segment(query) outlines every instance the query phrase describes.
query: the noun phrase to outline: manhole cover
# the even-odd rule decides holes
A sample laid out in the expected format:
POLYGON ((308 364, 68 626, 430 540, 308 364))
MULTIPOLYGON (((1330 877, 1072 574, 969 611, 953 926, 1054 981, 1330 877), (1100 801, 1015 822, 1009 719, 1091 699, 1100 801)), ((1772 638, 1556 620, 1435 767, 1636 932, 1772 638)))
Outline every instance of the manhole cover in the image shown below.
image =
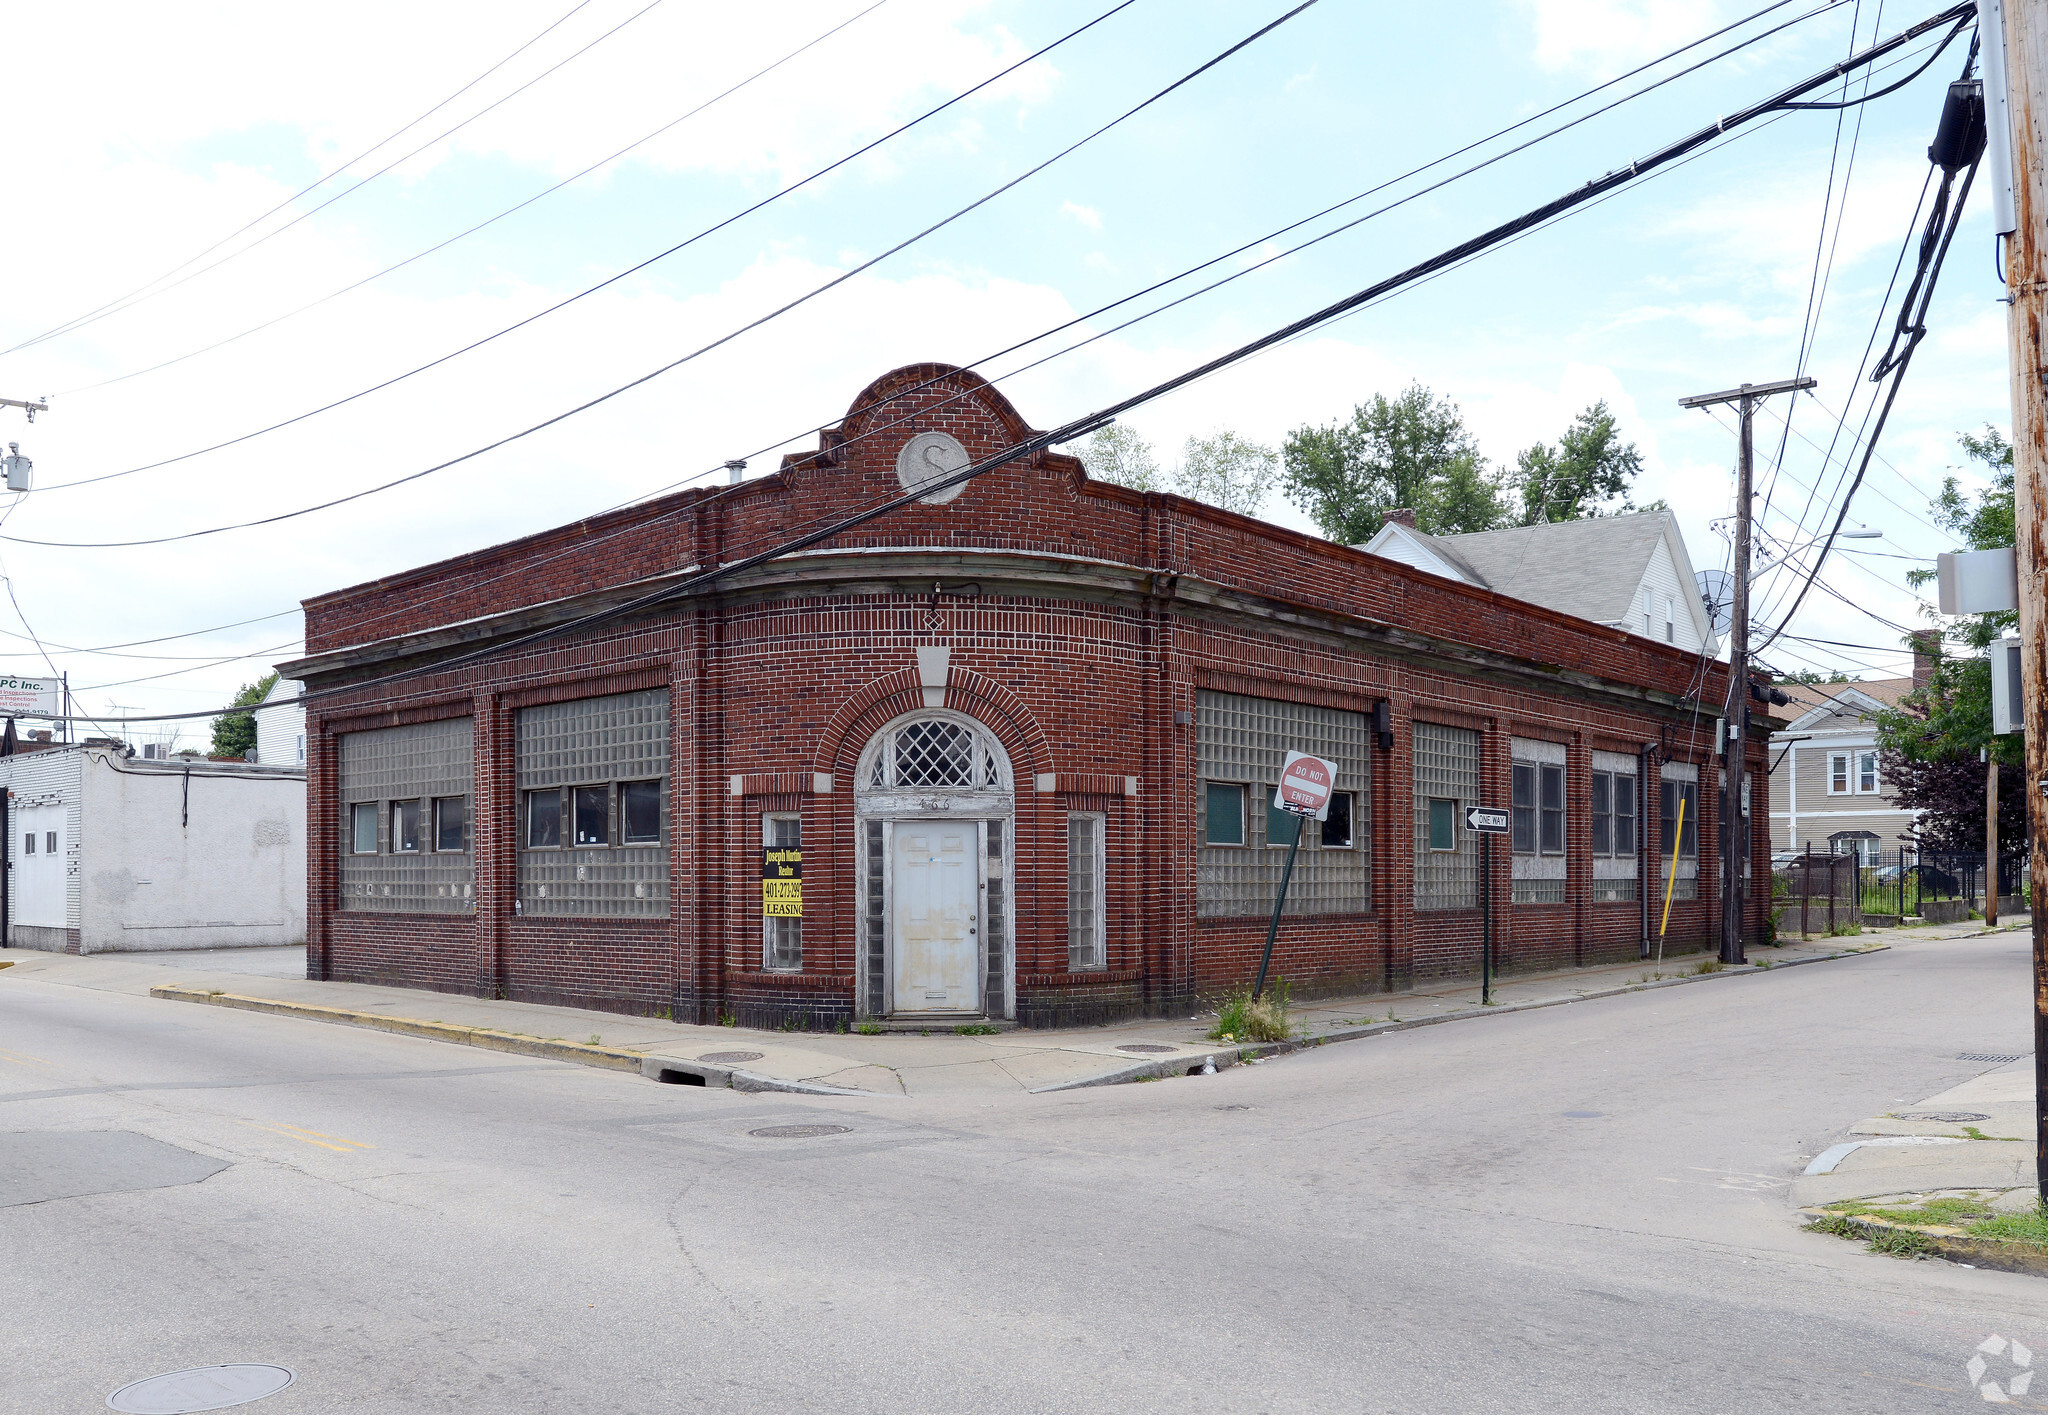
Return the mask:
POLYGON ((240 1405, 277 1393, 294 1383, 295 1373, 287 1368, 269 1364, 231 1364, 199 1368, 151 1377, 125 1385, 106 1398, 109 1409, 134 1415, 185 1415, 240 1405))
POLYGON ((1992 1063, 2009 1063, 2023 1059, 2027 1054, 2002 1054, 1964 1053, 1958 1055, 1957 1059, 1966 1061, 1992 1063))
POLYGON ((709 1063, 738 1063, 761 1059, 765 1054, 757 1051, 738 1050, 736 1051, 719 1051, 700 1056, 698 1060, 709 1063))
POLYGON ((1605 1118, 1604 1113, 1584 1110, 1563 1112, 1564 1118, 1605 1118))
POLYGON ((1252 1106, 1245 1104, 1227 1104, 1214 1107, 1214 1109, 1221 1111, 1250 1111, 1252 1106))
POLYGON ((1117 1050, 1129 1053, 1152 1054, 1162 1054, 1177 1051, 1177 1047, 1153 1044, 1125 1044, 1117 1046, 1117 1050))
POLYGON ((752 1136, 764 1138, 791 1139, 819 1137, 850 1132, 851 1127, 826 1124, 772 1126, 749 1131, 752 1136))
POLYGON ((1924 1112, 1900 1113, 1898 1119, 1908 1121, 1932 1122, 1958 1124, 1980 1122, 1991 1118, 1985 1113, 1954 1111, 1924 1112))

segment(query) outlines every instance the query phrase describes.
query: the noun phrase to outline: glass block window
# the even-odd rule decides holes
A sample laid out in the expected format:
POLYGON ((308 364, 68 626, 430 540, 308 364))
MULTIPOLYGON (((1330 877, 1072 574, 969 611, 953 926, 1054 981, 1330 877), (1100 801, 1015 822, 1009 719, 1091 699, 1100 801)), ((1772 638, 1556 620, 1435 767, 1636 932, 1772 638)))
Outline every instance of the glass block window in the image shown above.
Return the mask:
POLYGON ((1659 893, 1668 892, 1674 900, 1691 900, 1698 897, 1698 827, 1700 806, 1697 766, 1685 763, 1665 763, 1660 770, 1659 793, 1659 846, 1656 882, 1659 893), (1683 825, 1679 825, 1679 810, 1683 805, 1683 825))
POLYGON ((1473 730, 1417 721, 1413 726, 1413 787, 1415 843, 1414 879, 1415 907, 1420 910, 1477 908, 1478 902, 1477 844, 1471 834, 1456 828, 1462 806, 1479 802, 1479 734, 1473 730), (1437 843, 1443 840, 1441 803, 1449 803, 1452 848, 1445 850, 1437 843))
POLYGON ((886 859, 885 821, 872 819, 863 822, 859 868, 860 929, 862 949, 862 985, 866 1014, 879 1016, 884 1010, 885 863, 886 859))
POLYGON ((473 723, 466 717, 344 734, 336 739, 337 785, 343 816, 344 846, 339 862, 338 907, 346 911, 465 914, 473 909, 474 869, 466 838, 452 849, 440 849, 432 812, 436 798, 466 798, 473 789, 473 723))
POLYGON ((1008 989, 1005 971, 1008 906, 1005 840, 1006 822, 999 819, 986 822, 986 852, 985 881, 986 903, 986 963, 985 1010, 992 1016, 1004 1014, 1008 989))
POLYGON ((669 851, 666 845, 670 705, 666 688, 547 704, 519 711, 516 722, 515 773, 525 818, 518 858, 518 909, 522 915, 660 918, 669 913, 669 851))
POLYGON ((1370 910, 1370 718, 1365 714, 1278 699, 1207 691, 1197 694, 1199 805, 1202 816, 1197 881, 1197 913, 1206 918, 1269 915, 1286 855, 1263 847, 1287 845, 1296 820, 1304 831, 1285 906, 1289 916, 1358 913, 1370 910), (1270 804, 1288 750, 1299 750, 1337 763, 1339 773, 1332 789, 1348 798, 1342 811, 1333 811, 1334 826, 1271 810, 1270 804))
POLYGON ((1540 791, 1539 854, 1562 856, 1566 851, 1565 804, 1565 773, 1563 765, 1545 765, 1539 769, 1540 791))
MULTIPOLYGON (((771 970, 800 971, 802 967, 802 921, 800 917, 764 916, 764 967, 771 970)), ((762 817, 762 842, 764 847, 802 848, 801 816, 796 814, 775 814, 762 817)))
POLYGON ((1105 967, 1104 888, 1104 816, 1097 813, 1071 813, 1068 818, 1068 898, 1069 966, 1074 972, 1105 967))

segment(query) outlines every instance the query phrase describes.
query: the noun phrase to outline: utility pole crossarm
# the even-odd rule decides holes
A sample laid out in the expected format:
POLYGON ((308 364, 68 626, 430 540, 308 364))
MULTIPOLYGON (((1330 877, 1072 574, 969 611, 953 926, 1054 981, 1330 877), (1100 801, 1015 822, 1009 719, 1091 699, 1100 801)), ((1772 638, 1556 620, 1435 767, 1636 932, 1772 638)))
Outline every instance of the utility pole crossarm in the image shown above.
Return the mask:
POLYGON ((1749 677, 1748 648, 1749 592, 1752 530, 1753 420, 1757 402, 1775 394, 1800 391, 1817 386, 1814 377, 1800 376, 1679 399, 1681 408, 1702 408, 1729 403, 1739 404, 1739 449, 1735 511, 1733 585, 1729 635, 1728 695, 1724 707, 1722 747, 1723 776, 1719 828, 1721 869, 1720 959, 1724 965, 1744 963, 1746 897, 1742 869, 1750 854, 1743 839, 1744 812, 1742 790, 1747 774, 1749 677))
POLYGON ((37 412, 48 410, 47 397, 40 400, 20 400, 0 397, 0 406, 21 408, 27 413, 28 421, 32 423, 37 412))
POLYGON ((1807 390, 1816 386, 1817 381, 1808 375, 1760 384, 1746 384, 1736 389, 1681 398, 1678 405, 1684 408, 1699 408, 1739 401, 1745 398, 1762 398, 1781 393, 1807 390))

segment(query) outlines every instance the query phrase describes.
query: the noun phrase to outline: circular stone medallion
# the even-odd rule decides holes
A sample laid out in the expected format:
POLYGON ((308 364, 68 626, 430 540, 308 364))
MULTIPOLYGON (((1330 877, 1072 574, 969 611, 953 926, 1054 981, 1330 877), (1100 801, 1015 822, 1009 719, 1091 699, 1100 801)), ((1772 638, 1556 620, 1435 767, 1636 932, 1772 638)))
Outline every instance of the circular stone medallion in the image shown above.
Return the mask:
POLYGON ((131 1415, 187 1415, 244 1404, 279 1392, 294 1383, 295 1372, 273 1364, 232 1364, 190 1369, 143 1379, 121 1387, 106 1399, 108 1408, 131 1415))
POLYGON ((750 1135, 763 1138, 790 1139, 811 1138, 851 1132, 851 1127, 826 1124, 799 1124, 767 1127, 751 1130, 750 1135))
POLYGON ((739 1051, 720 1051, 701 1055, 698 1060, 709 1063, 739 1063, 761 1059, 764 1054, 757 1051, 737 1050, 739 1051))
MULTIPOLYGON (((929 431, 916 434, 904 444, 897 459, 896 470, 899 481, 907 491, 912 491, 967 467, 973 460, 960 442, 944 432, 929 431)), ((942 489, 920 499, 926 504, 943 504, 957 497, 964 489, 964 483, 942 489)))
POLYGON ((1987 1113, 1960 1111, 1938 1111, 1934 1112, 1903 1112, 1898 1114, 1898 1118, 1903 1121, 1963 1124, 1985 1121, 1991 1118, 1987 1113))

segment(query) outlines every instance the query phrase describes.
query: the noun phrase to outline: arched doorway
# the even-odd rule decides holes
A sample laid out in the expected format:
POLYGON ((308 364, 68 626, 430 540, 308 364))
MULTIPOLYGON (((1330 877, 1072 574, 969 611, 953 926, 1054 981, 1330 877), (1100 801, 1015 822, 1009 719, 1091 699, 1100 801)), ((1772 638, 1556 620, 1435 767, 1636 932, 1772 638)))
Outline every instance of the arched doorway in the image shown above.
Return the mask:
POLYGON ((992 733, 964 713, 927 709, 897 718, 880 730, 864 749, 856 769, 857 873, 860 884, 860 1010, 864 1015, 919 1018, 1008 1017, 1014 1013, 1009 874, 1015 789, 1008 756, 992 733))

